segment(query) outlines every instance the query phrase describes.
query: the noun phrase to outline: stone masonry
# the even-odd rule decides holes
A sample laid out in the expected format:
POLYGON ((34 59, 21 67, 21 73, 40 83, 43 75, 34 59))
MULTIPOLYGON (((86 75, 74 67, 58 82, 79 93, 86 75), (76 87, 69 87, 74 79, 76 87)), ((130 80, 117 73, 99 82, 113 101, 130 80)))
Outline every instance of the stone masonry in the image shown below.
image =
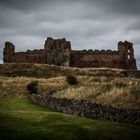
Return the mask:
POLYGON ((136 66, 136 61, 134 57, 134 53, 133 44, 127 41, 123 42, 120 41, 118 44, 118 49, 117 51, 107 50, 71 50, 71 43, 64 38, 60 39, 54 39, 50 37, 49 36, 45 42, 44 49, 37 50, 37 49, 30 51, 32 50, 28 50, 25 52, 15 52, 15 46, 10 42, 6 42, 5 45, 3 53, 4 58, 3 56, 4 63, 37 63, 55 65, 84 68, 99 67, 115 68, 130 69, 137 69, 136 66))

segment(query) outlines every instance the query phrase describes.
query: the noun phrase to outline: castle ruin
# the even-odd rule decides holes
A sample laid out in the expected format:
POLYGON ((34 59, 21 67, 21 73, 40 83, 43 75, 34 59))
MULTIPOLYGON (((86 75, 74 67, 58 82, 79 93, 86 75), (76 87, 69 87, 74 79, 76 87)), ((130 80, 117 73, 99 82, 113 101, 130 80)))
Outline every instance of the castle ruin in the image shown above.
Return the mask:
POLYGON ((3 53, 3 57, 4 63, 36 63, 45 64, 56 65, 72 67, 86 68, 99 67, 115 68, 128 69, 137 69, 136 66, 136 61, 134 57, 134 53, 133 44, 127 41, 123 42, 120 41, 118 44, 118 49, 117 51, 107 50, 79 50, 72 50, 70 41, 66 41, 66 39, 65 38, 59 39, 54 39, 50 37, 49 36, 45 42, 44 49, 36 50, 38 49, 32 50, 34 51, 28 50, 25 52, 15 52, 15 47, 12 43, 8 42, 5 43, 5 47, 3 53))

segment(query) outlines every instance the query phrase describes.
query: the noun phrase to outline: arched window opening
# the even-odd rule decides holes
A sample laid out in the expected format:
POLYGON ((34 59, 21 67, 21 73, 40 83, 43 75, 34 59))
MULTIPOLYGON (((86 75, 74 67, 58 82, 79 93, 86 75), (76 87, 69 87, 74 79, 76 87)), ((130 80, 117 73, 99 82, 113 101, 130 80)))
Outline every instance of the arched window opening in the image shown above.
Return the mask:
POLYGON ((131 52, 132 50, 131 49, 133 48, 129 47, 128 50, 128 60, 132 59, 131 58, 131 52))
POLYGON ((128 53, 128 60, 130 60, 130 55, 128 53))

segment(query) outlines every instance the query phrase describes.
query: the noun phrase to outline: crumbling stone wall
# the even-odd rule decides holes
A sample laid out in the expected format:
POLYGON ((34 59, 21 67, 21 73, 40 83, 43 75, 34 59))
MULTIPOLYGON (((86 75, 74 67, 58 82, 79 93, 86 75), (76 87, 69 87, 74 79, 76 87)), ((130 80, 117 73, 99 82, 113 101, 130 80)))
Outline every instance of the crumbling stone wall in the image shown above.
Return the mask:
POLYGON ((44 52, 41 50, 35 50, 31 51, 29 50, 26 52, 22 52, 14 53, 11 59, 12 62, 23 63, 21 62, 26 63, 24 62, 29 63, 44 63, 45 59, 44 61, 44 52))
POLYGON ((105 67, 114 68, 131 69, 136 69, 136 61, 134 57, 134 53, 133 44, 127 41, 123 42, 119 42, 118 45, 118 51, 106 50, 100 50, 102 51, 96 50, 92 50, 74 51, 74 50, 71 52, 70 65, 74 67, 79 67, 83 68, 87 67, 105 67))
POLYGON ((87 50, 83 51, 72 51, 71 56, 71 61, 70 65, 74 67, 88 68, 89 67, 106 67, 115 68, 113 67, 119 68, 124 67, 120 65, 119 60, 119 55, 117 51, 113 51, 109 50, 105 51, 105 50, 100 51, 98 50, 92 51, 94 50, 90 50, 86 51, 87 50), (78 61, 75 61, 76 60, 78 61))
POLYGON ((71 43, 64 38, 60 39, 54 39, 50 37, 49 36, 45 42, 44 49, 31 51, 29 50, 25 52, 15 52, 15 47, 12 43, 8 42, 5 43, 5 46, 3 54, 4 56, 3 61, 4 59, 4 63, 14 63, 12 62, 21 63, 41 63, 53 65, 67 66, 84 68, 95 67, 104 67, 112 68, 133 69, 137 69, 136 66, 136 61, 134 57, 134 53, 133 44, 127 41, 118 43, 118 49, 117 51, 107 50, 100 50, 102 51, 96 50, 81 50, 79 51, 75 50, 71 50, 71 43))
POLYGON ((139 124, 140 126, 140 109, 134 109, 136 110, 131 109, 121 108, 116 108, 109 105, 105 105, 96 103, 92 103, 85 100, 76 100, 72 99, 60 98, 53 97, 50 95, 33 95, 29 98, 35 103, 51 109, 53 109, 61 112, 68 113, 76 115, 81 116, 88 118, 95 119, 108 120, 120 122, 135 124, 139 124))
POLYGON ((44 52, 43 48, 42 50, 34 50, 32 51, 28 50, 25 52, 15 52, 15 46, 10 42, 6 42, 5 45, 4 52, 3 50, 3 54, 4 58, 3 56, 4 63, 14 63, 12 62, 19 63, 43 63, 45 62, 44 57, 44 52))

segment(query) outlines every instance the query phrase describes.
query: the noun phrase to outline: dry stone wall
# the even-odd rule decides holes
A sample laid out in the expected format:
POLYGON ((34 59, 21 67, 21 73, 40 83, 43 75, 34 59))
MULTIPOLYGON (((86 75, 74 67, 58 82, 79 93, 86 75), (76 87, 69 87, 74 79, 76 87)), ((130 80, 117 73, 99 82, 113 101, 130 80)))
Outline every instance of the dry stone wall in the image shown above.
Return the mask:
POLYGON ((84 117, 94 119, 107 120, 121 122, 125 123, 136 124, 140 125, 140 109, 132 110, 133 109, 120 108, 116 108, 109 105, 105 105, 96 103, 92 103, 85 100, 76 100, 72 99, 60 98, 53 97, 50 95, 32 95, 30 98, 34 103, 38 104, 47 108, 53 109, 61 112, 68 113, 84 117))

